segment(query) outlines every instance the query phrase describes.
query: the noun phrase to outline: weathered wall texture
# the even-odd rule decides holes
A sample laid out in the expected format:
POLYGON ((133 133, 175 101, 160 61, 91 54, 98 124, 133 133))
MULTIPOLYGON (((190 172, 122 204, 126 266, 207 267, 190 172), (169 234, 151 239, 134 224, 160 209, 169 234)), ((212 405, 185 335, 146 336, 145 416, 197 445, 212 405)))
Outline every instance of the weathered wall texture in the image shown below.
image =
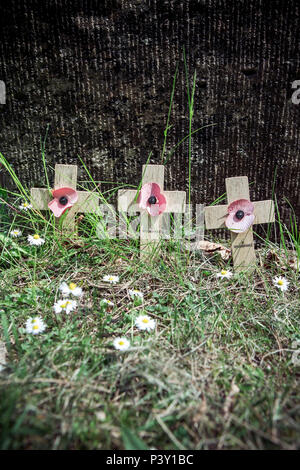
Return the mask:
MULTIPOLYGON (((288 205, 282 198, 287 198, 300 216, 299 106, 292 103, 292 81, 300 79, 299 56, 299 5, 298 1, 230 0, 113 0, 109 1, 81 0, 13 0, 1 6, 0 77, 7 85, 7 103, 0 106, 0 150, 13 165, 19 176, 30 185, 44 185, 43 169, 40 154, 40 141, 50 124, 46 152, 48 163, 76 163, 78 154, 83 158, 96 180, 136 184, 148 155, 152 151, 151 163, 159 163, 176 61, 180 63, 168 142, 168 150, 188 133, 187 100, 182 51, 185 46, 190 75, 196 70, 197 79, 193 128, 213 123, 217 124, 195 134, 192 145, 192 202, 210 202, 226 190, 224 180, 227 176, 247 175, 253 183, 252 195, 254 200, 270 197, 276 166, 277 170, 276 189, 284 218, 289 218, 288 205)), ((175 152, 167 165, 167 189, 188 189, 188 147, 187 142, 175 152)))

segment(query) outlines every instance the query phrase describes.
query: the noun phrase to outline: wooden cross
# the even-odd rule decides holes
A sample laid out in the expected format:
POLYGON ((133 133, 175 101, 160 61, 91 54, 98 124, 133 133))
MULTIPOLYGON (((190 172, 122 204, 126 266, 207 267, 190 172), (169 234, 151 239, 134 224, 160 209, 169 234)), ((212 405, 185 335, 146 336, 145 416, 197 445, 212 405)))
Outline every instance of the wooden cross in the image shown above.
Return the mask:
MULTIPOLYGON (((245 233, 231 233, 232 254, 235 271, 241 271, 244 269, 255 265, 255 256, 252 225, 245 233)), ((248 177, 244 176, 242 177, 234 177, 226 179, 226 189, 228 206, 235 200, 244 199, 250 200, 248 177)), ((207 229, 217 229, 225 227, 225 220, 228 214, 226 205, 216 205, 205 208, 205 223, 207 229)), ((267 200, 263 201, 253 202, 254 206, 254 216, 255 214, 254 224, 270 223, 275 221, 274 204, 273 200, 267 200)))
MULTIPOLYGON (((67 209, 67 214, 64 220, 62 228, 65 232, 72 233, 76 231, 75 217, 77 213, 83 213, 98 212, 99 196, 95 193, 80 191, 78 191, 78 200, 71 208, 67 209)), ((68 187, 76 190, 77 184, 77 166, 75 165, 55 164, 55 174, 54 189, 58 189, 64 187, 68 187)), ((34 208, 41 210, 49 210, 48 203, 54 198, 48 189, 40 188, 31 188, 31 201, 34 208)))
POLYGON ((138 191, 134 190, 118 190, 118 208, 119 212, 131 214, 138 212, 141 212, 140 225, 140 257, 143 258, 147 257, 159 243, 159 241, 162 237, 162 223, 164 214, 168 214, 173 213, 177 214, 185 212, 186 193, 182 191, 164 191, 164 165, 144 165, 143 168, 142 185, 149 183, 157 183, 166 199, 167 203, 165 211, 161 214, 157 216, 150 216, 147 211, 141 209, 136 201, 138 196, 138 191))

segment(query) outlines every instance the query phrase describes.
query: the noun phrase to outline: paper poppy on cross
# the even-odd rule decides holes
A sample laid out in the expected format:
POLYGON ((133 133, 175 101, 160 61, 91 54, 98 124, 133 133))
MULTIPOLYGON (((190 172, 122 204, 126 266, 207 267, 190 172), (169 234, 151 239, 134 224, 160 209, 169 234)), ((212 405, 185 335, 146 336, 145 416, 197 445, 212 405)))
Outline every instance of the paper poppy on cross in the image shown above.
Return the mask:
POLYGON ((142 186, 137 201, 141 209, 147 210, 150 216, 157 216, 161 214, 165 211, 167 203, 165 196, 161 192, 161 187, 156 183, 147 183, 142 186))
POLYGON ((77 191, 73 189, 68 187, 63 187, 65 188, 60 188, 52 191, 52 196, 53 194, 54 199, 48 203, 48 206, 53 213, 55 217, 60 217, 66 210, 70 208, 76 203, 78 199, 78 195, 77 191))
POLYGON ((232 202, 228 207, 227 212, 228 210, 228 215, 225 221, 226 227, 233 232, 238 233, 243 233, 248 230, 253 223, 255 218, 254 211, 254 204, 250 201, 246 199, 240 199, 232 202))

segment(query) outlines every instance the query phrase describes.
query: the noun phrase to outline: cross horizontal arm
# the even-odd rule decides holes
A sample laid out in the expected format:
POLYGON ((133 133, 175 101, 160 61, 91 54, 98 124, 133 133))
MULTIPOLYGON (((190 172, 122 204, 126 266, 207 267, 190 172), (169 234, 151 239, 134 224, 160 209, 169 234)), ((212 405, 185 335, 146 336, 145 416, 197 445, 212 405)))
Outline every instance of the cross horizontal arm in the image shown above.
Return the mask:
POLYGON ((264 200, 266 201, 261 201, 253 202, 254 206, 254 211, 255 217, 254 224, 259 224, 275 222, 275 218, 274 201, 272 200, 264 200))
POLYGON ((165 213, 184 213, 185 211, 186 197, 186 192, 182 191, 165 191, 162 193, 166 198, 167 204, 166 208, 165 213))
POLYGON ((48 204, 51 200, 52 198, 51 193, 52 192, 47 189, 39 188, 31 188, 31 202, 33 206, 35 209, 44 210, 48 210, 48 204))
POLYGON ((93 213, 98 211, 99 204, 100 198, 98 194, 93 192, 90 192, 78 191, 78 200, 76 204, 74 206, 75 211, 81 213, 93 213))
MULTIPOLYGON (((206 229, 217 229, 225 227, 225 220, 228 214, 226 205, 217 205, 205 207, 205 223, 206 229)), ((254 211, 255 217, 254 224, 270 223, 275 221, 274 204, 273 200, 267 200, 265 201, 261 201, 253 202, 254 206, 254 211)))
POLYGON ((205 207, 205 228, 208 229, 216 229, 225 227, 224 223, 227 215, 227 206, 223 205, 217 205, 213 206, 209 206, 205 207))
POLYGON ((136 202, 134 202, 137 197, 138 193, 137 190, 119 190, 118 193, 118 211, 121 212, 126 212, 124 213, 130 212, 134 213, 136 212, 140 212, 140 208, 136 202))
MULTIPOLYGON (((186 193, 182 191, 165 191, 162 193, 166 197, 167 203, 165 213, 183 213, 185 210, 186 197, 186 193)), ((138 194, 136 190, 118 190, 118 210, 121 212, 130 212, 135 213, 140 211, 139 205, 134 201, 138 194)))
MULTIPOLYGON (((70 210, 79 213, 96 212, 99 205, 99 198, 98 194, 90 192, 78 191, 78 200, 70 210)), ((49 210, 48 204, 53 198, 51 194, 48 189, 40 188, 31 188, 31 201, 35 209, 44 210, 49 210)))

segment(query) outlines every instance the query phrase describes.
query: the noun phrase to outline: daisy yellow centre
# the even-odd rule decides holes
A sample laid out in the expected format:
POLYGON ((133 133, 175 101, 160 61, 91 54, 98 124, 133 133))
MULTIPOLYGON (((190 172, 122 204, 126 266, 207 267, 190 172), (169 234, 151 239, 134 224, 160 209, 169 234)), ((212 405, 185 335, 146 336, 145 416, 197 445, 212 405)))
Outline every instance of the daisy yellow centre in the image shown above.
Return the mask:
POLYGON ((115 277, 111 276, 110 275, 109 280, 114 280, 114 278, 115 277))
POLYGON ((147 323, 150 321, 146 318, 145 318, 143 319, 142 320, 143 323, 147 323))
POLYGON ((37 322, 37 320, 36 319, 32 319, 32 322, 33 324, 37 322))
POLYGON ((226 275, 227 274, 227 270, 222 270, 221 273, 222 275, 226 275))
POLYGON ((73 290, 78 286, 74 283, 70 283, 69 285, 69 289, 72 290, 73 290))
POLYGON ((30 205, 28 203, 24 203, 23 206, 24 207, 28 207, 30 205))
POLYGON ((61 304, 61 308, 65 308, 72 302, 69 301, 64 302, 66 303, 61 304))
POLYGON ((41 237, 37 234, 36 234, 32 237, 36 240, 37 240, 41 237))
POLYGON ((282 286, 284 284, 283 280, 278 280, 278 285, 282 286))
POLYGON ((119 345, 121 346, 124 345, 124 341, 119 341, 119 345))
POLYGON ((34 325, 33 328, 33 330, 38 330, 39 326, 38 325, 34 325))

